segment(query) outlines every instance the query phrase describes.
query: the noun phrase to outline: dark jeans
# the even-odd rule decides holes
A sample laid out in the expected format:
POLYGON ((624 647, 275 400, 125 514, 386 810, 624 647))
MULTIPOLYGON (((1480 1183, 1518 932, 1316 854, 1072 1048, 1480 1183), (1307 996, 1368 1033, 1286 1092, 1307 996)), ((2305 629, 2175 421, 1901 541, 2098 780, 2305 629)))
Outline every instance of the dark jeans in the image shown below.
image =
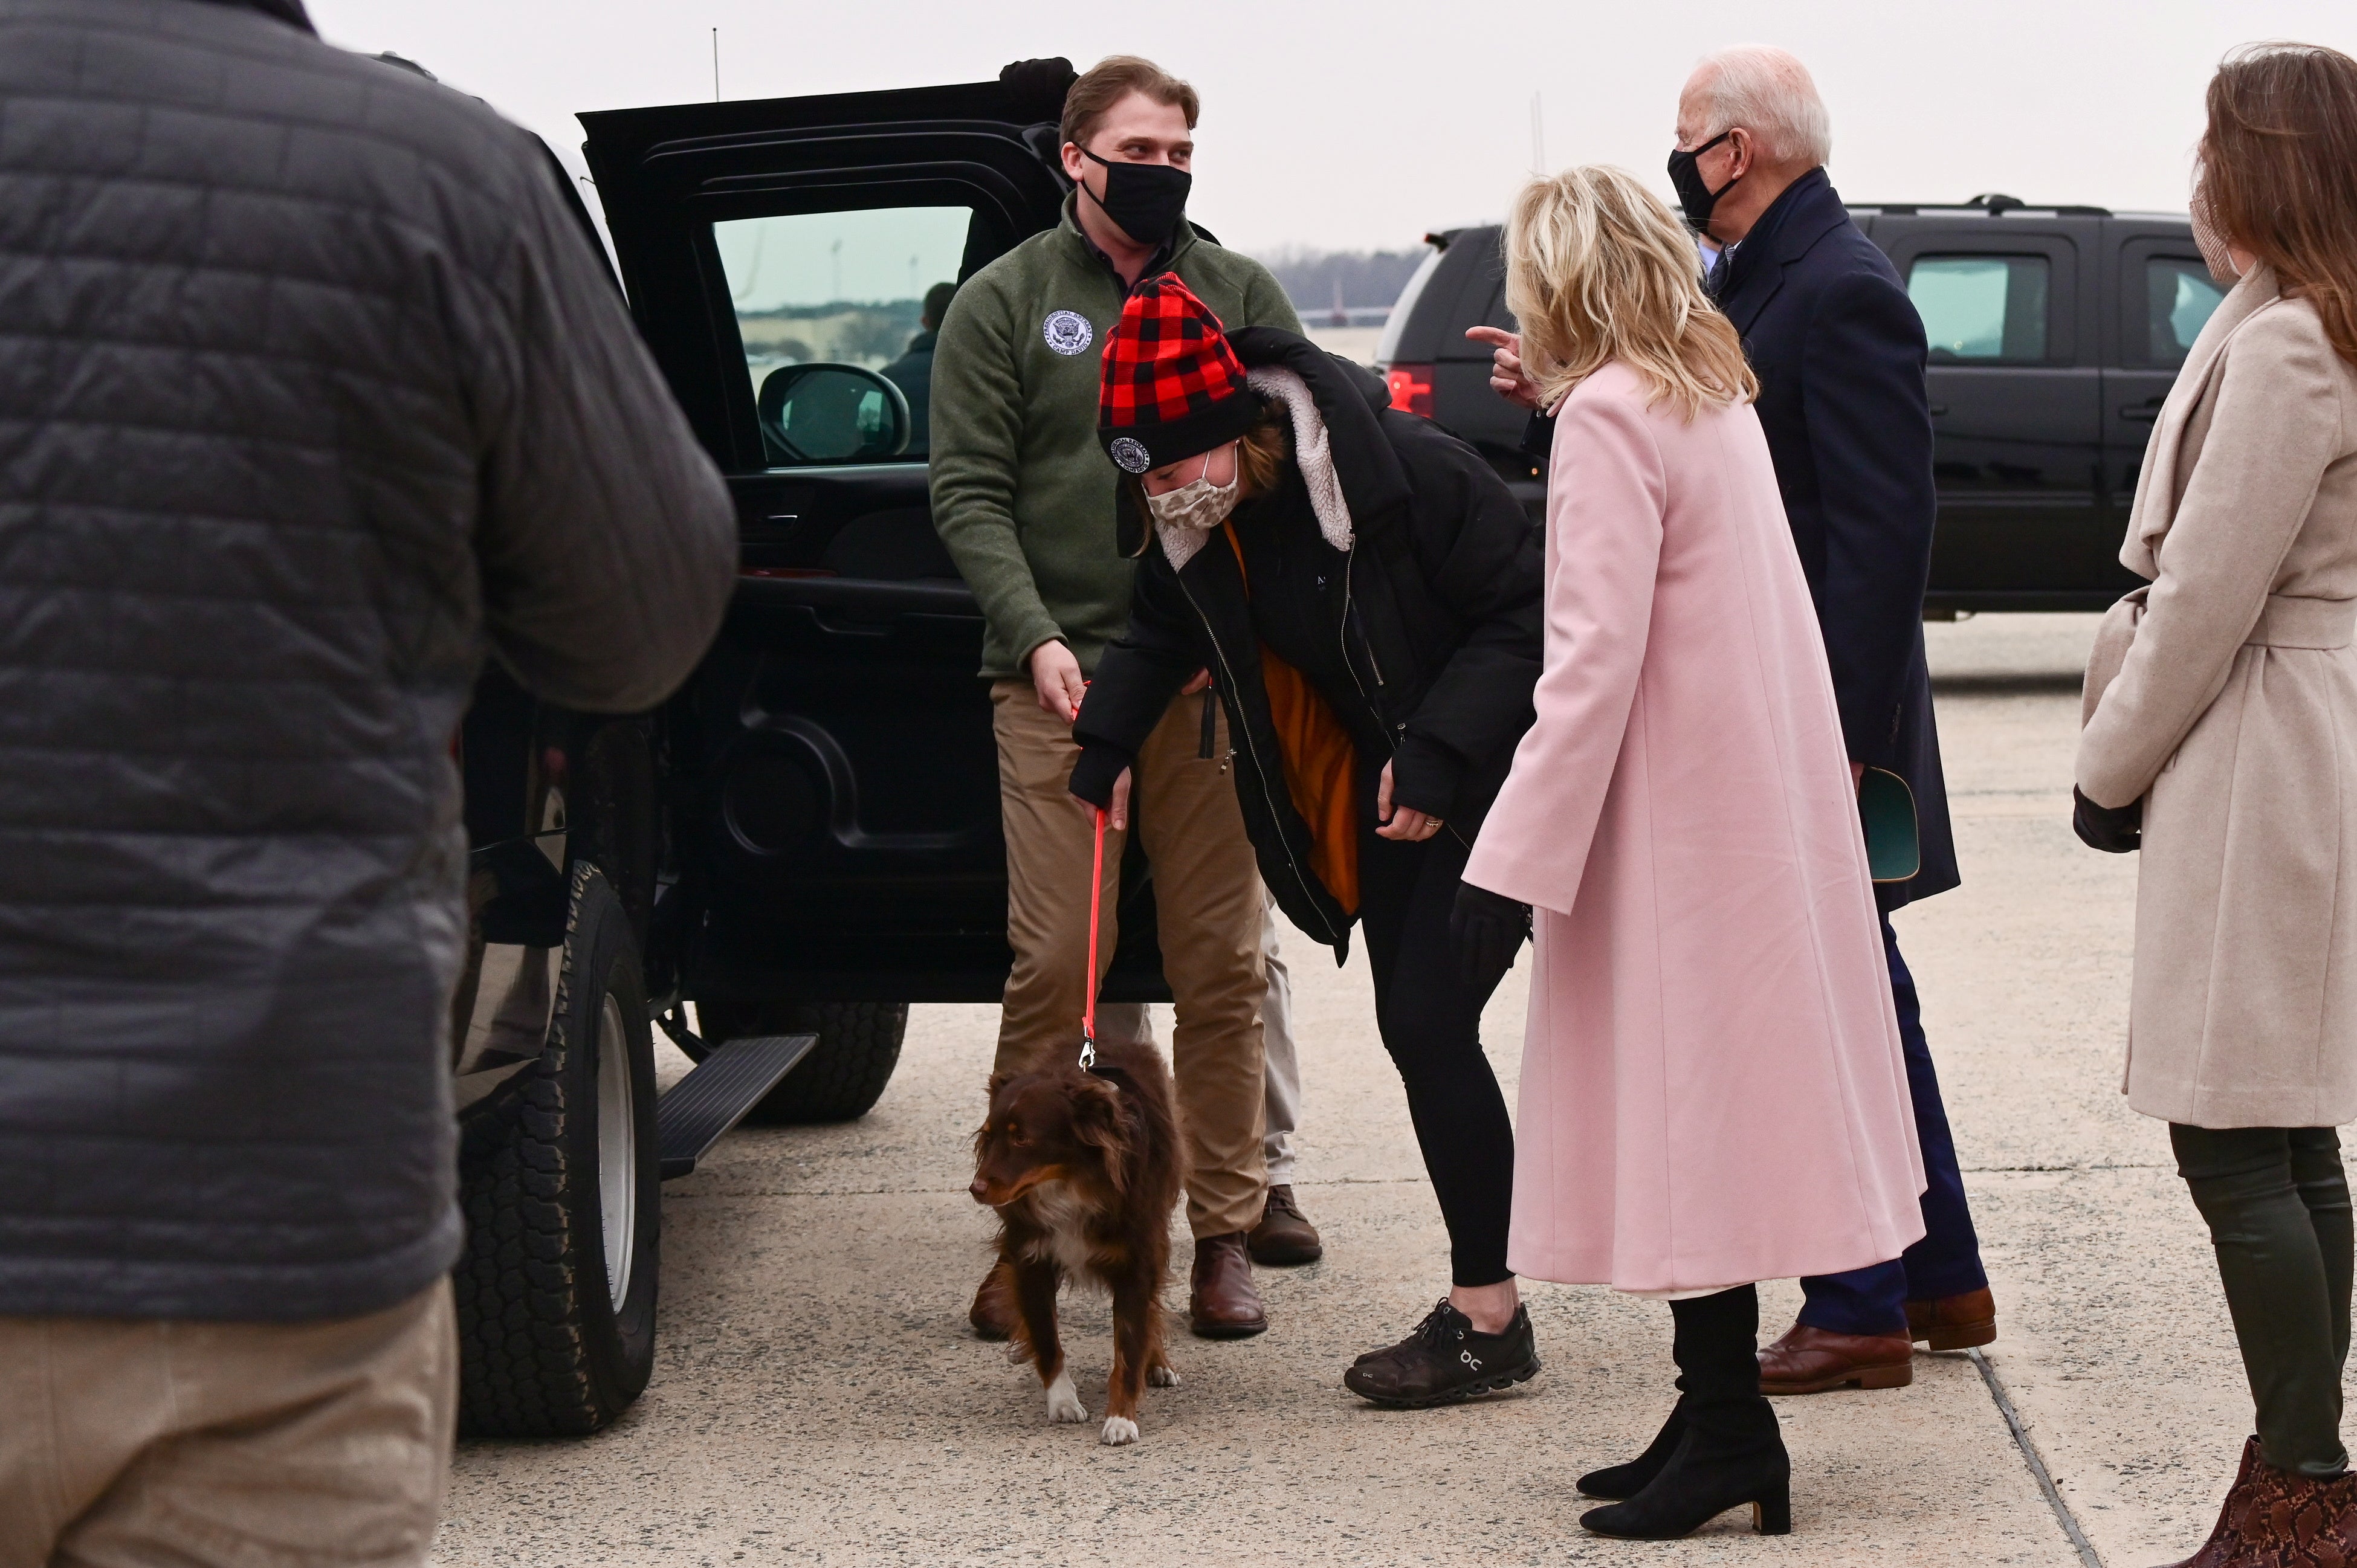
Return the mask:
POLYGON ((2213 1129, 2171 1124, 2171 1143, 2181 1174, 2208 1227, 2255 1402, 2262 1456, 2276 1468, 2319 1478, 2341 1475, 2349 1462, 2340 1438, 2342 1373, 2350 1347, 2352 1249, 2352 1201, 2334 1129, 2213 1129))
POLYGON ((1513 1162, 1512 1126, 1501 1092, 1479 1040, 1480 1015, 1496 983, 1476 989, 1459 980, 1448 921, 1469 850, 1448 827, 1421 843, 1396 842, 1376 836, 1373 807, 1374 774, 1363 769, 1360 804, 1360 920, 1375 989, 1377 1021, 1383 1041, 1403 1079, 1415 1131, 1450 1237, 1453 1283, 1470 1286, 1497 1283, 1512 1276, 1506 1263, 1513 1162))
POLYGON ((1928 1184, 1920 1202, 1927 1233, 1899 1259, 1834 1275, 1803 1277, 1806 1300, 1798 1318, 1803 1325, 1844 1334, 1879 1336, 1906 1333, 1905 1304, 1911 1300, 1932 1300, 1981 1289, 1987 1283, 1934 1069, 1922 1028, 1917 990, 1886 917, 1882 928, 1916 1126, 1928 1184))

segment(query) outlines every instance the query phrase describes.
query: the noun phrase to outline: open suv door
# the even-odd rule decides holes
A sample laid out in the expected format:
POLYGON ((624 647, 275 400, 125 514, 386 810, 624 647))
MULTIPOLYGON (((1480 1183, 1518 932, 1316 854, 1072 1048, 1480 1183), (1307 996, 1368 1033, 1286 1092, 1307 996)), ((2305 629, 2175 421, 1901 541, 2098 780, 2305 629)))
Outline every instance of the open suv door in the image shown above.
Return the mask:
MULTIPOLYGON (((587 151, 636 319, 694 426, 729 479, 744 540, 738 593, 713 650, 659 720, 670 854, 648 948, 649 988, 659 1006, 692 997, 710 1040, 802 1027, 868 1039, 866 1076, 831 1113, 857 1114, 881 1090, 910 1000, 997 1001, 1010 963, 996 746, 980 663, 983 619, 931 525, 924 447, 931 336, 920 333, 919 303, 934 285, 960 282, 1028 237, 1055 224, 1065 192, 1052 125, 1028 124, 1006 86, 987 84, 586 113, 587 151)), ((1109 998, 1163 997, 1150 897, 1130 877, 1109 998)), ((861 1069, 813 1058, 780 1089, 807 1096, 861 1069)))

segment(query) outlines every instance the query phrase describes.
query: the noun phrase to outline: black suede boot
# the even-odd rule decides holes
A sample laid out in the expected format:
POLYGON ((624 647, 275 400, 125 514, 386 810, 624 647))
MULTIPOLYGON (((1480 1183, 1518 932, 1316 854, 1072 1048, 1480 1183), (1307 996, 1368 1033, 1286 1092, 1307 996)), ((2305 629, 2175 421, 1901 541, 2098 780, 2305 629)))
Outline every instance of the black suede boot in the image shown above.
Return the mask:
POLYGON ((1684 1379, 1679 1380, 1682 1397, 1650 1445, 1633 1461, 1592 1471, 1579 1477, 1576 1488, 1584 1496, 1602 1500, 1625 1500, 1635 1497, 1659 1475, 1685 1435, 1684 1379))
POLYGON ((1757 1349, 1758 1304, 1755 1287, 1746 1286, 1705 1297, 1671 1303, 1676 1327, 1674 1350, 1684 1391, 1677 1415, 1686 1430, 1652 1480, 1629 1500, 1587 1512, 1580 1523, 1595 1533, 1633 1539, 1671 1539, 1684 1536, 1722 1512, 1749 1503, 1759 1534, 1790 1533, 1790 1464, 1772 1408, 1760 1391, 1757 1349))

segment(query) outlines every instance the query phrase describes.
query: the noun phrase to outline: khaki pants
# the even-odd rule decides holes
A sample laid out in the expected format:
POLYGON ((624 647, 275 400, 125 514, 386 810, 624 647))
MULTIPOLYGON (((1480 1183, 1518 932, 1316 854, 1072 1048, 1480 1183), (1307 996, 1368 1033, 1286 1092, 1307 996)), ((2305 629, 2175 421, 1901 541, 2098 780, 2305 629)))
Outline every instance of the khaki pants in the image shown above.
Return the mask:
MULTIPOLYGON (((1294 1183, 1297 1164, 1295 1137, 1299 1122, 1301 1093, 1297 1051, 1290 1027, 1290 973, 1280 952, 1275 906, 1271 898, 1264 923, 1263 957, 1267 981, 1261 1011, 1264 1053, 1265 1103, 1263 1144, 1266 1184, 1271 1187, 1294 1183)), ((1152 1045, 1154 1027, 1146 1004, 1100 1003, 1097 1015, 1098 1041, 1134 1039, 1152 1045)))
POLYGON ((1265 1079, 1264 1147, 1267 1183, 1272 1187, 1294 1182, 1296 1165, 1295 1135, 1299 1124, 1301 1092, 1297 1051, 1290 1026, 1290 974, 1279 951, 1275 905, 1270 899, 1264 924, 1263 956, 1267 978, 1263 1016, 1265 1079))
MULTIPOLYGON (((1197 1239, 1251 1229, 1264 1205, 1262 1030, 1264 894, 1227 765, 1225 715, 1218 714, 1212 760, 1200 757, 1201 697, 1178 698, 1146 743, 1134 768, 1131 822, 1153 866, 1160 947, 1177 1013, 1171 1062, 1189 1159, 1188 1220, 1197 1239)), ((992 686, 1009 879, 1008 929, 1015 959, 1004 999, 996 1070, 1017 1070, 1077 1049, 1084 999, 1092 818, 1067 789, 1078 751, 1067 724, 1041 710, 1029 682, 1006 681, 992 686)), ((1115 940, 1122 833, 1107 831, 1098 980, 1109 963, 1115 940)), ((1129 1009, 1129 1027, 1144 1010, 1129 1009)))
POLYGON ((450 1286, 446 1280, 395 1307, 356 1318, 307 1324, 0 1317, 0 1568, 301 1568, 424 1564, 430 1548, 447 1473, 457 1404, 457 1350, 450 1286))

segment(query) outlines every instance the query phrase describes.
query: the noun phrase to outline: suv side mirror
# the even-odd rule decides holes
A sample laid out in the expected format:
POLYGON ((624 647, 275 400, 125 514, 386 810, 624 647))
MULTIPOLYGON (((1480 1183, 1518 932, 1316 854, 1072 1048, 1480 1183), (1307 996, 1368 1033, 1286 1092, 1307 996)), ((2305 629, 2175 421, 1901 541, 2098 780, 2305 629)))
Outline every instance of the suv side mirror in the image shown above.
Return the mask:
POLYGON ((913 423, 906 396, 897 385, 876 371, 845 363, 814 362, 779 367, 764 379, 758 399, 756 417, 772 461, 798 464, 870 461, 899 456, 909 441, 913 423))

